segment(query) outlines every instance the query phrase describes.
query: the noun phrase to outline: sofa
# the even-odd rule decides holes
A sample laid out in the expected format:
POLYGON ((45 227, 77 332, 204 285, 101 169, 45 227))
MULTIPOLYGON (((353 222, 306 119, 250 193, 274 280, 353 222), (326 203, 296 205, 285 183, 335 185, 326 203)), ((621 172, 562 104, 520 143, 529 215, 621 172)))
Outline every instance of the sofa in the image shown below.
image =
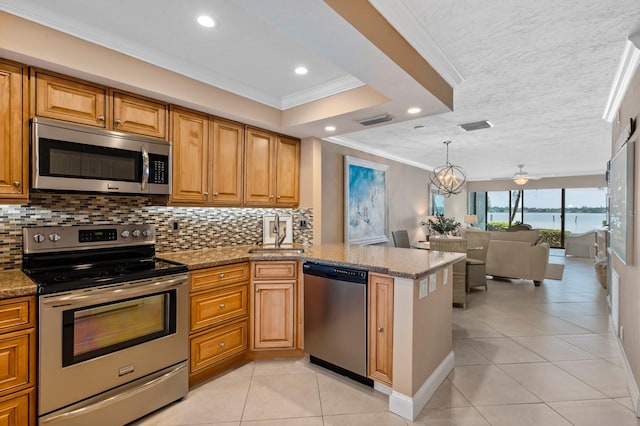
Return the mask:
POLYGON ((488 232, 490 236, 486 261, 486 274, 494 277, 507 278, 514 278, 532 280, 535 286, 539 286, 545 277, 549 254, 549 244, 540 242, 540 235, 537 229, 511 232, 497 231, 466 231, 470 232, 488 232))

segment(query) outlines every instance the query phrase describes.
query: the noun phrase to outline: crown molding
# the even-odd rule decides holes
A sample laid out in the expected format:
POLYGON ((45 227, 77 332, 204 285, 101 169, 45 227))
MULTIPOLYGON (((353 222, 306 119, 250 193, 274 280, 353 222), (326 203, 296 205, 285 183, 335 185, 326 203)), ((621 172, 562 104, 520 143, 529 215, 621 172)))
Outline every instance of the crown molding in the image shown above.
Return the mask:
POLYGON ((433 171, 433 167, 397 156, 388 153, 381 150, 375 149, 352 141, 344 137, 332 136, 321 139, 324 141, 343 146, 380 157, 428 171, 433 171))
POLYGON ((407 5, 404 0, 368 0, 373 6, 405 39, 442 77, 453 88, 457 87, 464 81, 463 77, 431 36, 424 25, 411 9, 407 5))
POLYGON ((351 75, 343 75, 345 76, 338 77, 320 85, 285 96, 282 99, 281 109, 284 110, 337 94, 365 85, 363 82, 351 75))
POLYGON ((603 119, 610 123, 614 120, 618 113, 619 108, 633 78, 640 62, 640 50, 636 43, 640 46, 640 34, 629 36, 626 43, 611 89, 605 108, 603 115, 603 119))

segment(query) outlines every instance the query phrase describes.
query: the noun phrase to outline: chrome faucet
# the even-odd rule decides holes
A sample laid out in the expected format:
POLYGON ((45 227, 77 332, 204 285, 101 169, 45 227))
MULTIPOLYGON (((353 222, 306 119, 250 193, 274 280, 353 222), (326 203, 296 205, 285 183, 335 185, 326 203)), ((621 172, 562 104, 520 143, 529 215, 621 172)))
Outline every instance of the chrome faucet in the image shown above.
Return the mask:
POLYGON ((273 231, 275 234, 275 239, 274 244, 276 248, 279 248, 284 240, 286 236, 286 227, 282 236, 280 235, 279 218, 279 214, 275 212, 273 231))

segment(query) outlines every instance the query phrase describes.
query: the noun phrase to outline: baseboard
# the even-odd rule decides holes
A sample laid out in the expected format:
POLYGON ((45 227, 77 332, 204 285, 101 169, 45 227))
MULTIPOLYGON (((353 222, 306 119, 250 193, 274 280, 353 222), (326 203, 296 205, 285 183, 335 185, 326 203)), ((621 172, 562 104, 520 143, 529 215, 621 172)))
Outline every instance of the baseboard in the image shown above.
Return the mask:
POLYGON ((623 372, 625 376, 631 400, 636 416, 640 418, 640 393, 638 385, 635 380, 623 346, 621 340, 617 337, 616 337, 619 347, 621 356, 623 372))
POLYGON ((429 400, 454 368, 454 354, 452 350, 444 359, 418 390, 413 397, 412 397, 393 391, 389 398, 389 410, 394 413, 409 420, 413 421, 420 413, 429 400))

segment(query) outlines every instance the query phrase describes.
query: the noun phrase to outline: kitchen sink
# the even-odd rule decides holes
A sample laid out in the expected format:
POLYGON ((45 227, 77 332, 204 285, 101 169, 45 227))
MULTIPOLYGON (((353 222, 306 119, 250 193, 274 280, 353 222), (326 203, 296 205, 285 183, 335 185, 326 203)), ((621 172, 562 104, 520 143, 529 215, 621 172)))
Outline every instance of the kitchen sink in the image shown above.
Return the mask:
POLYGON ((249 253, 270 253, 279 254, 277 253, 284 254, 299 254, 304 253, 304 248, 284 247, 258 247, 254 248, 248 250, 249 253))

